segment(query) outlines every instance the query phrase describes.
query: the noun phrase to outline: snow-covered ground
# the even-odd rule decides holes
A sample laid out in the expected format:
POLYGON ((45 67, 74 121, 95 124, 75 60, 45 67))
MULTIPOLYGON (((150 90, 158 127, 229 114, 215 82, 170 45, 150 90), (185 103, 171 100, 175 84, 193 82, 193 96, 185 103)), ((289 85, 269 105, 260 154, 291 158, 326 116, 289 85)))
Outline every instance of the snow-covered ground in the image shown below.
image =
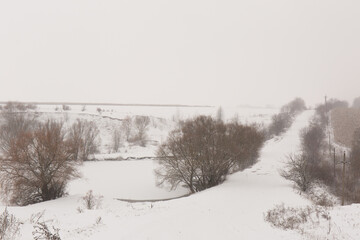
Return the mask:
POLYGON ((298 194, 291 183, 279 176, 278 170, 285 164, 287 154, 297 151, 299 144, 299 130, 307 125, 314 111, 306 111, 297 118, 288 132, 284 134, 282 138, 268 141, 263 149, 258 163, 250 168, 232 175, 221 185, 187 197, 167 201, 149 202, 134 202, 120 201, 115 198, 152 199, 182 195, 184 189, 179 189, 170 196, 165 189, 156 189, 153 173, 156 164, 151 160, 145 160, 114 162, 103 161, 86 163, 81 169, 84 178, 72 182, 69 187, 69 196, 56 200, 24 207, 8 207, 9 211, 17 216, 23 223, 21 227, 21 239, 31 239, 32 225, 31 220, 34 213, 45 211, 43 218, 49 225, 59 228, 62 239, 76 240, 87 239, 217 239, 347 239, 359 239, 360 235, 359 205, 354 205, 329 209, 331 221, 324 221, 317 224, 305 225, 306 231, 302 234, 296 231, 286 231, 272 227, 269 223, 264 221, 264 214, 275 206, 282 203, 288 206, 298 207, 311 205, 310 201, 298 194), (82 201, 85 192, 92 189, 95 194, 103 195, 102 203, 96 210, 85 210, 82 201))
POLYGON ((187 189, 179 187, 174 191, 172 191, 168 188, 160 188, 156 186, 156 179, 154 173, 154 171, 158 164, 152 160, 146 159, 145 160, 119 161, 86 162, 79 168, 83 177, 71 182, 68 189, 70 195, 74 195, 78 194, 83 195, 89 190, 92 190, 96 193, 101 193, 104 197, 122 199, 141 200, 164 199, 177 197, 185 195, 189 193, 187 189))

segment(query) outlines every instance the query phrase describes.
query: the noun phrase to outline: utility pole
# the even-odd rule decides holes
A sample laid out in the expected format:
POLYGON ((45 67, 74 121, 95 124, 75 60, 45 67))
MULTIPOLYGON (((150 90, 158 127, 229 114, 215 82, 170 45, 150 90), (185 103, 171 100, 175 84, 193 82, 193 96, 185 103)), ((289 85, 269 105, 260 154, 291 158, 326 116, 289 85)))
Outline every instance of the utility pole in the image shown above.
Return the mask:
POLYGON ((327 97, 325 94, 325 107, 326 121, 326 125, 328 136, 329 153, 330 159, 331 157, 331 144, 330 127, 330 121, 329 112, 330 112, 327 105, 327 97))
POLYGON ((345 196, 345 164, 347 163, 346 160, 346 154, 344 150, 344 157, 342 162, 341 163, 343 164, 342 175, 342 199, 341 203, 343 207, 344 204, 345 196))

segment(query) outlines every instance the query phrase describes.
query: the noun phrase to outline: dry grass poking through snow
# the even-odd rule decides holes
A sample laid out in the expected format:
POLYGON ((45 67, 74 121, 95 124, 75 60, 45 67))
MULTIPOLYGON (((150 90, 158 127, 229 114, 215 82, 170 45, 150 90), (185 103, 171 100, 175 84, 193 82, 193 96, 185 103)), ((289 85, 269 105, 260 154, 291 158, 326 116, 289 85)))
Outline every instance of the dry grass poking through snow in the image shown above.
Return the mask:
POLYGON ((334 132, 334 134, 335 142, 339 144, 343 145, 347 147, 351 147, 351 144, 353 136, 355 129, 360 127, 360 109, 346 108, 338 108, 331 111, 331 122, 334 132))

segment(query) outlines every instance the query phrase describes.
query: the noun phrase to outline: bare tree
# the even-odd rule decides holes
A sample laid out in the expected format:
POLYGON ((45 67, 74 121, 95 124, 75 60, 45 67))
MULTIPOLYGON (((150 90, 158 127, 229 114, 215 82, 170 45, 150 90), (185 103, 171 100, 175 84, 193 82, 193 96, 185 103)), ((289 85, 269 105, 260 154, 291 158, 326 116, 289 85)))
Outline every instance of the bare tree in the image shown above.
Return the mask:
POLYGON ((139 142, 141 146, 145 146, 146 142, 147 132, 148 127, 150 123, 150 118, 147 116, 136 116, 134 122, 134 126, 137 132, 136 135, 135 140, 139 142))
POLYGON ((126 116, 122 121, 122 126, 121 126, 126 138, 126 141, 129 141, 131 136, 132 130, 132 118, 130 116, 126 116))
POLYGON ((302 150, 309 162, 314 165, 318 165, 322 159, 322 155, 321 153, 323 149, 325 146, 325 133, 321 125, 315 122, 311 122, 309 126, 301 130, 300 134, 302 150))
POLYGON ((309 189, 313 181, 312 173, 311 168, 312 167, 309 163, 306 156, 302 154, 297 154, 299 155, 290 155, 288 158, 285 169, 280 171, 281 176, 295 183, 300 189, 300 190, 304 192, 309 189))
POLYGON ((273 115, 272 117, 272 121, 271 122, 268 129, 268 135, 271 136, 278 136, 285 132, 291 125, 293 120, 293 118, 291 114, 285 112, 281 112, 281 113, 273 115))
POLYGON ((49 120, 45 123, 38 123, 34 129, 22 131, 11 142, 9 149, 5 152, 5 156, 0 159, 0 183, 5 196, 7 195, 11 204, 24 205, 57 198, 63 195, 67 182, 72 178, 78 176, 75 167, 77 163, 71 160, 73 155, 69 149, 69 143, 66 141, 62 123, 49 120))
POLYGON ((89 159, 89 155, 93 154, 97 152, 99 131, 97 127, 95 122, 84 120, 78 120, 71 126, 69 133, 69 140, 71 144, 73 156, 75 159, 85 161, 89 159))
POLYGON ((37 123, 36 118, 28 114, 24 113, 13 112, 13 111, 8 109, 2 113, 2 119, 3 123, 1 127, 0 128, 0 147, 1 151, 6 153, 10 148, 11 142, 15 139, 22 133, 31 130, 37 123))
POLYGON ((192 120, 188 120, 183 123, 179 123, 177 129, 171 132, 166 142, 159 147, 157 154, 160 166, 156 171, 159 186, 167 182, 171 184, 172 188, 176 188, 180 184, 184 184, 192 192, 197 192, 216 185, 224 181, 227 175, 233 171, 241 169, 250 164, 255 162, 264 140, 264 135, 254 127, 250 126, 244 126, 237 123, 227 124, 215 120, 210 117, 200 116, 192 120))
POLYGON ((119 129, 115 129, 112 134, 112 150, 115 152, 117 152, 119 149, 121 145, 121 131, 119 129))

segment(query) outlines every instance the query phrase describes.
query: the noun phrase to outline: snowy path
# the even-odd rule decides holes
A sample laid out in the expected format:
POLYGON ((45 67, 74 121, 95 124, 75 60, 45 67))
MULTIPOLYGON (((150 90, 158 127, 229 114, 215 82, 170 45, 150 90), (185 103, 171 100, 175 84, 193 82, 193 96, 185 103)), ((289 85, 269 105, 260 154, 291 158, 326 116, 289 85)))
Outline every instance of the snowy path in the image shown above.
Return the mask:
POLYGON ((310 203, 296 193, 290 183, 279 176, 278 169, 282 166, 287 154, 296 151, 299 144, 298 134, 300 129, 307 125, 309 119, 314 112, 308 111, 298 117, 289 131, 278 141, 269 141, 264 148, 259 162, 251 168, 233 175, 222 185, 199 193, 190 197, 167 202, 156 203, 152 205, 140 204, 130 205, 134 209, 138 209, 135 214, 123 216, 120 209, 116 210, 108 219, 104 218, 106 225, 100 232, 91 236, 91 239, 272 239, 300 239, 299 235, 291 231, 283 231, 273 228, 263 220, 263 214, 277 204, 284 203, 288 205, 306 205, 310 203))

